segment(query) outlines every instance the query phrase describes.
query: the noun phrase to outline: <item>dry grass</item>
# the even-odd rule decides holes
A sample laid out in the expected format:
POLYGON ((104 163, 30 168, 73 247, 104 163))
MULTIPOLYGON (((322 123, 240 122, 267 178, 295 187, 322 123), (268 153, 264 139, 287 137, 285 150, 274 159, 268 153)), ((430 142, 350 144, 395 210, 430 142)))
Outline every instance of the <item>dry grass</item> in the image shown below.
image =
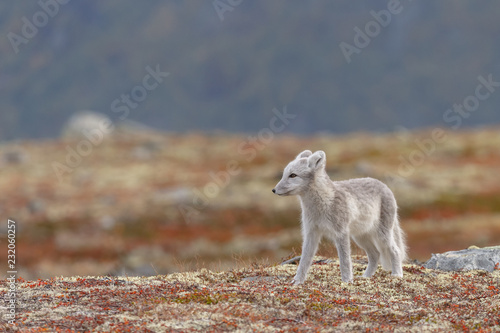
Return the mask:
MULTIPOLYGON (((354 264, 355 280, 349 284, 341 282, 338 262, 312 266, 308 279, 304 285, 291 287, 288 283, 296 272, 296 266, 250 265, 241 269, 218 272, 203 269, 193 272, 147 277, 64 277, 32 281, 18 280, 17 302, 18 306, 16 326, 0 323, 0 329, 7 331, 38 332, 80 332, 84 331, 107 332, 224 332, 229 331, 252 332, 340 332, 355 331, 446 332, 455 331, 500 332, 500 270, 490 273, 479 271, 446 273, 413 265, 404 265, 404 278, 395 278, 380 269, 370 280, 360 277, 365 267, 364 257, 356 257, 354 264)), ((6 283, 1 281, 0 295, 3 299, 6 290, 6 283)))
MULTIPOLYGON (((303 149, 323 149, 328 155, 328 173, 334 179, 370 176, 383 180, 393 189, 399 202, 403 228, 408 234, 411 258, 427 260, 433 252, 462 249, 471 245, 484 246, 500 244, 500 176, 500 135, 497 128, 462 132, 450 132, 446 141, 435 146, 435 150, 408 177, 401 177, 399 173, 401 157, 406 159, 419 148, 414 141, 429 139, 429 131, 406 133, 375 134, 359 133, 342 136, 320 135, 308 138, 278 136, 268 144, 257 143, 244 145, 245 149, 254 149, 254 155, 242 154, 238 147, 249 138, 235 135, 169 135, 145 133, 127 137, 114 137, 93 148, 92 152, 59 181, 53 169, 53 162, 65 163, 67 145, 76 148, 78 141, 15 142, 0 145, 1 190, 0 207, 3 216, 15 219, 18 225, 17 244, 21 276, 31 279, 46 278, 57 275, 121 275, 123 271, 138 272, 136 265, 143 265, 145 274, 166 273, 203 267, 224 268, 239 267, 235 255, 245 261, 261 260, 274 262, 294 251, 300 252, 299 206, 295 198, 278 198, 269 191, 277 181, 284 166, 303 149), (203 205, 193 204, 193 199, 214 181, 210 174, 226 171, 228 161, 238 162, 239 173, 230 177, 214 196, 204 199, 203 205), (180 209, 193 208, 196 214, 186 221, 180 209)), ((321 255, 335 256, 335 251, 325 242, 321 255)), ((0 264, 0 272, 4 272, 5 259, 0 264)))

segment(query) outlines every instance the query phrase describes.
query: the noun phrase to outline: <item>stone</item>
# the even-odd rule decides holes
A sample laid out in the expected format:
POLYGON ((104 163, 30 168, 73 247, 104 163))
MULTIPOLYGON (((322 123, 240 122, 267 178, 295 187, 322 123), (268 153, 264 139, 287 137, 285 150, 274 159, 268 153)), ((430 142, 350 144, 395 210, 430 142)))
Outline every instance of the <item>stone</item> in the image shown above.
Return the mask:
POLYGON ((490 272, 494 271, 495 267, 500 267, 500 246, 496 246, 494 247, 487 247, 483 248, 471 247, 470 248, 458 251, 452 251, 440 254, 432 254, 431 259, 422 265, 429 269, 437 269, 445 271, 457 271, 480 270, 484 270, 490 272))
POLYGON ((87 139, 91 138, 95 140, 101 140, 112 132, 112 130, 106 126, 113 124, 110 118, 104 114, 86 110, 84 111, 79 111, 72 115, 64 125, 61 131, 61 135, 63 138, 76 139, 87 139), (94 134, 95 138, 92 137, 94 134), (99 137, 102 135, 103 138, 99 137))
POLYGON ((285 261, 283 261, 280 265, 292 264, 293 265, 298 265, 300 261, 301 257, 302 256, 297 256, 295 257, 294 257, 285 261))
MULTIPOLYGON (((297 256, 282 262, 280 265, 292 264, 293 265, 298 265, 300 261, 301 257, 302 256, 297 256)), ((319 260, 315 260, 314 259, 313 264, 329 264, 335 262, 331 259, 320 259, 319 260)))
POLYGON ((6 164, 23 164, 28 161, 28 155, 22 150, 11 150, 3 153, 0 160, 6 164))

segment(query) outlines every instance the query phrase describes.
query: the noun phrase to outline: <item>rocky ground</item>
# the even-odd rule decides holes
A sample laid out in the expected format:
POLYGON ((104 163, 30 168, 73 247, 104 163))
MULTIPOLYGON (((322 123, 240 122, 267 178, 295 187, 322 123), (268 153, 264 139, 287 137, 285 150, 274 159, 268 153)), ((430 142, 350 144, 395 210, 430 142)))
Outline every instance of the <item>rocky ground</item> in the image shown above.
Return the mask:
MULTIPOLYGON (((371 176, 386 182, 394 191, 400 206, 401 223, 408 236, 410 258, 425 261, 434 253, 466 248, 471 245, 490 246, 500 244, 500 132, 498 128, 484 128, 470 131, 438 133, 434 130, 380 134, 357 133, 343 136, 319 135, 312 137, 206 134, 179 135, 138 131, 116 133, 100 141, 77 137, 57 140, 8 142, 0 144, 0 237, 5 245, 8 217, 16 221, 16 250, 18 275, 28 280, 58 276, 93 275, 127 276, 164 274, 206 268, 216 271, 248 267, 252 264, 272 264, 300 252, 299 206, 296 199, 278 197, 270 193, 284 166, 303 149, 324 150, 327 155, 327 169, 331 177, 338 180, 356 177, 371 176)), ((319 255, 335 257, 334 247, 325 242, 320 249, 319 255)), ((0 277, 6 277, 6 258, 0 262, 0 277)), ((355 248, 353 254, 364 254, 355 248)))

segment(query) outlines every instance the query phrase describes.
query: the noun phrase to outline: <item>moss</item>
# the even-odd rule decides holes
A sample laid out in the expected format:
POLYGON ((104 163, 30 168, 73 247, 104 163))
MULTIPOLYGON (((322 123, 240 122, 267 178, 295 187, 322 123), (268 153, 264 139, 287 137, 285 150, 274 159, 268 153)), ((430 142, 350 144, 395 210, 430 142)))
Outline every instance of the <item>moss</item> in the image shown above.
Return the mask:
MULTIPOLYGON (((239 270, 216 272, 205 269, 197 271, 150 277, 64 277, 34 281, 18 280, 18 314, 18 327, 36 332, 46 328, 50 330, 123 331, 174 331, 211 332, 232 330, 268 332, 287 331, 322 331, 335 329, 339 331, 405 331, 496 330, 499 325, 500 309, 496 303, 500 293, 500 270, 489 273, 472 271, 463 273, 434 271, 413 265, 404 265, 404 278, 396 278, 379 269, 371 279, 357 278, 350 284, 341 282, 338 261, 329 264, 313 265, 308 279, 302 286, 292 286, 287 283, 297 270, 296 265, 246 267, 239 270), (265 276, 267 279, 241 280, 241 276, 265 276)), ((7 285, 5 280, 0 282, 0 297, 5 297, 7 285)), ((354 258, 354 269, 364 269, 361 258, 354 258)))

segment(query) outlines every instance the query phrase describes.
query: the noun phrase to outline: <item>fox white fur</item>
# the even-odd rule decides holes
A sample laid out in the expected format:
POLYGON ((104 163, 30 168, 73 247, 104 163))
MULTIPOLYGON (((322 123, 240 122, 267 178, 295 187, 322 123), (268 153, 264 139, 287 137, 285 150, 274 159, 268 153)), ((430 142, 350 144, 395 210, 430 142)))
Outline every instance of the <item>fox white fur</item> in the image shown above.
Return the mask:
POLYGON ((340 263, 341 277, 344 282, 348 282, 353 279, 350 242, 351 237, 368 255, 368 265, 363 276, 370 277, 374 274, 378 266, 379 260, 384 270, 391 270, 393 276, 403 277, 402 263, 406 260, 406 248, 404 234, 400 227, 397 212, 397 204, 393 193, 384 183, 372 178, 364 178, 341 181, 332 181, 325 171, 326 155, 323 151, 317 151, 313 154, 310 150, 305 150, 285 167, 282 178, 273 190, 279 196, 299 195, 302 211, 302 230, 303 242, 301 259, 293 283, 300 284, 304 282, 322 236, 328 237, 336 246, 340 263))

